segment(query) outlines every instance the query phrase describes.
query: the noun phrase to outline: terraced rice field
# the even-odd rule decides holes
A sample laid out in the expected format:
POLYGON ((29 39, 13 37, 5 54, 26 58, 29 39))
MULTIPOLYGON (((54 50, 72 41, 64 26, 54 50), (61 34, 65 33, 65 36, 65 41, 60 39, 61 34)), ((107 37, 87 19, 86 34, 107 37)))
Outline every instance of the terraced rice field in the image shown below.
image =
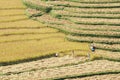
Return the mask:
MULTIPOLYGON (((114 41, 109 42, 109 38, 111 41, 111 39, 117 42, 118 41, 120 40, 119 32, 120 20, 120 13, 119 11, 120 7, 119 3, 120 4, 119 0, 115 1, 100 1, 96 0, 96 2, 95 2, 91 0, 87 1, 83 0, 84 1, 73 0, 67 1, 69 0, 60 1, 62 0, 54 1, 48 1, 30 0, 23 0, 23 2, 28 8, 29 9, 31 8, 31 10, 27 10, 26 11, 29 17, 31 17, 49 26, 60 30, 70 35, 70 36, 66 38, 69 40, 83 42, 87 42, 92 43, 90 42, 95 42, 95 44, 99 44, 98 43, 104 46, 105 45, 113 44, 113 46, 117 44, 117 48, 118 46, 119 48, 119 42, 117 43, 112 42, 114 41), (50 10, 48 12, 44 11, 46 10, 50 10), (88 38, 92 37, 89 40, 88 38), (46 5, 43 5, 44 4, 46 5), (86 39, 87 38, 87 41, 86 39), (92 39, 94 40, 91 40, 92 39), (105 39, 107 40, 104 40, 105 39)), ((97 48, 100 49, 113 51, 120 52, 120 49, 118 48, 115 51, 114 48, 112 46, 107 48, 101 47, 96 45, 97 48)))
POLYGON ((0 6, 0 50, 1 48, 0 53, 1 53, 0 56, 1 56, 0 61, 1 65, 5 65, 10 62, 24 61, 24 60, 26 61, 30 59, 38 58, 42 56, 42 57, 44 56, 53 55, 57 52, 71 51, 72 50, 77 49, 85 51, 89 51, 88 44, 86 43, 76 43, 70 42, 65 39, 65 34, 59 32, 59 30, 48 28, 47 26, 40 23, 34 20, 28 19, 30 18, 26 16, 25 8, 26 8, 23 4, 21 0, 14 0, 10 1, 6 0, 2 1, 2 0, 0 2, 1 5, 0 6), (81 46, 84 45, 84 47, 81 46), (7 5, 2 5, 5 4, 7 5))
POLYGON ((119 80, 120 78, 120 38, 120 30, 119 26, 120 20, 119 21, 120 15, 120 1, 118 0, 87 0, 37 0, 0 0, 0 80, 97 80, 105 80, 103 79, 112 80, 119 80), (94 53, 89 48, 93 41, 97 49, 94 53), (58 54, 59 57, 55 57, 55 54, 58 54), (72 41, 78 41, 76 42, 70 42, 72 41))

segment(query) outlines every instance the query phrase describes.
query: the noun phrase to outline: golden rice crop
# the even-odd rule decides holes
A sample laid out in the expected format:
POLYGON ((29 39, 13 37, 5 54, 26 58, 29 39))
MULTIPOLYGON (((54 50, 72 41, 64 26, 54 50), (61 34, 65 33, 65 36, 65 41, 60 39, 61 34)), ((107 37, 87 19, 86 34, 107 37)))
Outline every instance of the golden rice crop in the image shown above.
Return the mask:
POLYGON ((7 17, 1 16, 0 19, 0 23, 3 22, 10 22, 20 20, 28 19, 28 17, 24 15, 19 15, 15 16, 5 16, 7 17))
MULTIPOLYGON (((55 37, 38 41, 34 40, 35 41, 25 41, 21 42, 7 43, 0 43, 0 49, 1 47, 0 54, 1 52, 0 56, 1 54, 0 62, 5 62, 14 61, 26 59, 38 57, 44 55, 48 55, 52 54, 56 52, 59 52, 69 50, 79 49, 82 50, 88 50, 88 46, 87 45, 89 44, 84 43, 80 43, 72 42, 64 41, 64 38, 61 38, 57 35, 59 34, 55 34, 57 38, 55 38, 55 37), (83 44, 84 46, 84 47, 82 46, 83 44)), ((42 36, 45 37, 45 35, 42 36)))
POLYGON ((7 28, 5 29, 10 28, 14 28, 12 29, 17 28, 39 28, 46 27, 44 25, 36 21, 32 20, 27 19, 29 20, 24 20, 12 22, 2 23, 0 23, 0 29, 4 29, 7 28))
POLYGON ((43 34, 45 35, 41 34, 34 34, 36 35, 32 34, 20 35, 6 36, 2 36, 0 39, 0 43, 2 43, 5 42, 3 43, 8 42, 21 41, 34 40, 39 40, 48 38, 53 37, 64 37, 64 34, 60 33, 56 34, 58 33, 50 33, 52 34, 48 33, 50 34, 43 34))
MULTIPOLYGON (((0 59, 0 63, 3 62, 17 61, 27 59, 34 58, 42 56, 46 56, 52 54, 56 53, 54 52, 59 52, 69 50, 79 49, 82 50, 89 50, 88 45, 87 43, 76 43, 65 41, 65 35, 61 33, 55 33, 59 30, 50 29, 52 28, 47 28, 42 24, 38 22, 33 20, 29 20, 27 17, 22 15, 23 16, 12 16, 21 10, 25 8, 22 4, 20 0, 13 0, 9 1, 7 0, 3 0, 5 1, 0 1, 0 4, 6 3, 7 6, 3 5, 5 6, 0 7, 0 9, 5 9, 6 11, 6 12, 4 10, 0 18, 1 19, 0 28, 1 32, 0 33, 2 36, 0 36, 0 53, 1 57, 0 59), (17 19, 24 19, 22 18, 26 18, 26 20, 17 21, 17 19), (3 16, 2 17, 3 13, 5 13, 4 15, 9 15, 10 16, 3 16), (14 13, 12 15, 12 12, 16 12, 14 13), (8 10, 9 9, 12 11, 9 11, 8 10), (8 14, 7 13, 7 11, 8 11, 8 14), (14 19, 14 23, 13 21, 14 19), (83 46, 84 44, 84 48, 83 46), (18 9, 19 8, 21 9, 18 9), (21 35, 22 34, 24 35, 21 35)), ((55 22, 54 21, 58 22, 63 23, 61 22, 68 23, 63 20, 59 21, 58 19, 50 18, 46 16, 46 17, 42 19, 47 22, 48 21, 55 20, 51 22, 55 22)), ((45 5, 41 3, 41 5, 42 5, 44 6, 45 5)))
POLYGON ((0 16, 9 16, 20 15, 24 15, 25 13, 25 11, 20 9, 16 10, 0 10, 0 16))
POLYGON ((25 5, 24 7, 21 0, 0 0, 0 5, 1 3, 0 8, 1 9, 25 9, 25 5))
POLYGON ((9 35, 7 36, 12 35, 16 35, 19 34, 17 35, 22 34, 48 34, 46 33, 50 34, 48 33, 54 33, 59 31, 55 29, 45 28, 41 28, 43 29, 3 29, 5 30, 0 29, 0 36, 5 36, 9 35))

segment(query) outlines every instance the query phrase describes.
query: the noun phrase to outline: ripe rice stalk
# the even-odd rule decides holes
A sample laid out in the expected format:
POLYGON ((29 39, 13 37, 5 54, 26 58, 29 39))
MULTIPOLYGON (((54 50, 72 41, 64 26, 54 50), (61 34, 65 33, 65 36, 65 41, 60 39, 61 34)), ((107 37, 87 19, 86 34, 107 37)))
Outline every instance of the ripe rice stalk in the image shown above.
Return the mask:
POLYGON ((21 20, 25 20, 29 18, 28 17, 24 15, 18 15, 16 16, 5 16, 7 17, 1 16, 0 19, 0 23, 5 22, 12 22, 21 20))
POLYGON ((1 3, 0 8, 0 10, 9 9, 25 9, 26 7, 22 4, 21 0, 13 0, 7 1, 9 0, 2 0, 4 1, 0 0, 0 5, 1 3))
POLYGON ((21 15, 25 15, 25 11, 23 10, 17 9, 19 10, 0 10, 0 17, 3 16, 10 16, 21 15))
POLYGON ((23 41, 36 40, 40 40, 46 38, 55 37, 59 37, 57 36, 62 37, 64 37, 64 34, 60 33, 55 33, 57 34, 53 33, 49 34, 50 33, 46 34, 48 33, 44 34, 38 34, 40 33, 36 34, 31 34, 19 35, 5 36, 1 36, 0 41, 0 43, 4 43, 7 42, 5 43, 10 42, 19 42, 23 41))
POLYGON ((17 21, 13 22, 1 23, 0 24, 0 29, 15 29, 24 28, 28 29, 31 28, 29 29, 36 28, 41 28, 46 27, 44 25, 36 21, 27 19, 28 20, 17 21))
MULTIPOLYGON (((84 50, 88 50, 87 43, 68 42, 64 41, 64 40, 63 36, 61 39, 59 35, 55 34, 53 35, 56 35, 56 37, 44 39, 44 40, 37 41, 35 40, 29 41, 17 42, 1 43, 0 46, 1 50, 0 51, 1 54, 0 63, 3 62, 10 62, 8 63, 15 61, 13 62, 18 62, 23 60, 24 61, 29 61, 27 60, 38 58, 44 56, 48 56, 57 52, 59 52, 69 50, 79 49, 84 50), (84 47, 81 46, 84 45, 84 47), (54 47, 53 45, 54 43, 54 47), (63 46, 64 44, 64 48, 63 46), (9 47, 10 46, 12 47, 9 47)), ((44 37, 46 36, 44 35, 43 35, 44 37)))

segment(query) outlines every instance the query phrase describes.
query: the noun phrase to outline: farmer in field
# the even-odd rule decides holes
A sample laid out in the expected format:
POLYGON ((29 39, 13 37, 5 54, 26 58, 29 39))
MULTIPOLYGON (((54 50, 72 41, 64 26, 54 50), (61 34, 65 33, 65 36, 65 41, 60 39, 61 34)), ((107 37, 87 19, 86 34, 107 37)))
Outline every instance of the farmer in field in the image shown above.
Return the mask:
POLYGON ((94 44, 91 44, 90 48, 92 52, 95 52, 96 46, 95 48, 94 44))

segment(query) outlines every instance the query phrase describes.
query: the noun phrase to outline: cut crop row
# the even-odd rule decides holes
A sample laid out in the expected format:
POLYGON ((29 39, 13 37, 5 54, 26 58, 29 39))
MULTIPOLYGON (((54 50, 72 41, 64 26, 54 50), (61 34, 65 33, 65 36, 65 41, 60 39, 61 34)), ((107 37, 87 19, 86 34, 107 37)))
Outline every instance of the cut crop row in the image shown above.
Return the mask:
MULTIPOLYGON (((114 74, 107 74, 103 75, 105 74, 101 75, 96 75, 90 76, 86 77, 88 76, 84 77, 78 78, 69 79, 70 80, 97 80, 95 79, 100 80, 106 80, 104 79, 109 80, 119 80, 120 79, 119 75, 120 77, 120 73, 116 74, 112 73, 114 74)), ((67 79, 65 79, 65 80, 69 80, 67 79)))
POLYGON ((100 49, 112 51, 120 52, 120 45, 119 41, 120 39, 110 38, 103 38, 99 37, 101 38, 95 37, 86 37, 72 36, 67 36, 68 40, 82 42, 96 42, 94 44, 98 50, 99 49, 100 49))
POLYGON ((120 69, 119 66, 120 66, 119 62, 115 62, 103 60, 98 60, 96 61, 88 62, 81 64, 62 67, 58 68, 60 67, 51 69, 40 70, 27 72, 15 75, 11 75, 7 76, 5 75, 0 77, 4 79, 7 77, 11 78, 12 79, 17 79, 18 77, 24 79, 28 80, 31 76, 31 79, 35 80, 37 79, 41 79, 56 80, 63 80, 68 78, 77 76, 78 75, 82 75, 80 76, 84 75, 88 75, 87 74, 91 75, 103 73, 107 73, 106 74, 110 72, 112 73, 112 72, 116 73, 115 72, 117 73, 118 70, 118 73, 120 69), (23 76, 24 74, 24 78, 23 76))
POLYGON ((51 16, 47 14, 39 17, 37 17, 37 21, 38 20, 43 23, 48 24, 56 24, 60 25, 65 24, 69 24, 70 23, 71 25, 71 22, 66 20, 58 19, 51 16))
POLYGON ((28 7, 35 9, 40 10, 47 13, 52 9, 52 6, 42 1, 38 0, 23 0, 23 3, 28 7))
POLYGON ((83 28, 83 30, 75 28, 74 26, 70 26, 73 24, 69 22, 65 20, 65 21, 62 20, 61 22, 59 19, 49 18, 46 16, 44 17, 38 18, 38 21, 42 22, 46 24, 48 25, 46 26, 50 26, 57 29, 61 30, 66 33, 71 33, 69 34, 76 35, 88 36, 92 36, 96 37, 94 36, 103 37, 112 37, 119 38, 120 36, 119 37, 120 33, 118 30, 118 32, 116 31, 111 31, 113 30, 110 31, 106 30, 108 31, 102 30, 104 31, 100 30, 95 30, 97 31, 91 30, 84 30, 83 28), (67 25, 68 24, 70 25, 67 25))
POLYGON ((120 30, 119 26, 114 26, 100 25, 86 25, 82 24, 84 25, 80 24, 82 25, 78 24, 65 24, 66 28, 67 26, 78 30, 83 30, 96 31, 113 31, 120 32, 120 30))
MULTIPOLYGON (((22 73, 31 71, 34 70, 32 71, 37 70, 39 70, 51 68, 60 67, 75 64, 79 64, 80 62, 84 62, 88 59, 86 57, 74 58, 66 56, 64 57, 55 57, 39 60, 26 63, 28 64, 24 63, 23 63, 15 65, 1 66, 0 69, 1 74, 7 75, 7 73, 8 75, 10 71, 11 73, 9 74, 15 74, 16 72, 16 74, 20 72, 22 73), (56 62, 57 60, 57 64, 56 62)), ((63 50, 62 52, 64 52, 63 50)))
POLYGON ((75 0, 66 0, 64 1, 68 1, 75 2, 82 3, 95 4, 99 4, 103 3, 101 4, 112 3, 119 3, 120 1, 118 0, 113 0, 115 1, 111 0, 100 0, 102 1, 98 0, 79 0, 81 1, 75 0))
POLYGON ((120 26, 120 20, 118 19, 106 19, 92 18, 77 18, 71 17, 67 17, 67 19, 75 23, 80 24, 93 25, 109 25, 116 26, 120 26))
POLYGON ((25 9, 25 5, 24 7, 20 0, 13 0, 7 1, 9 0, 2 0, 4 1, 0 0, 0 5, 1 3, 0 8, 0 10, 13 9, 25 9), (13 2, 12 3, 12 1, 13 1, 13 2))
POLYGON ((30 17, 35 17, 40 16, 44 14, 45 13, 39 10, 28 8, 26 11, 26 15, 30 17))
POLYGON ((99 9, 94 9, 80 8, 71 8, 67 7, 63 9, 65 10, 76 13, 85 13, 92 14, 94 13, 97 14, 95 13, 100 14, 120 14, 119 8, 111 8, 113 9, 109 8, 99 9))
POLYGON ((53 10, 51 11, 51 15, 52 15, 57 18, 61 17, 62 15, 64 19, 64 16, 67 17, 65 16, 70 17, 74 17, 87 18, 102 18, 115 19, 120 19, 120 14, 97 14, 93 13, 95 14, 91 14, 85 13, 87 14, 83 13, 74 13, 69 11, 61 10, 53 10))
POLYGON ((99 43, 112 44, 120 44, 120 39, 118 38, 108 38, 96 37, 92 37, 86 36, 88 37, 80 36, 76 36, 68 35, 67 38, 74 41, 75 39, 75 41, 84 42, 88 42, 93 43, 91 42, 99 43))
POLYGON ((20 35, 24 34, 22 35, 27 34, 42 34, 53 33, 51 32, 55 33, 53 32, 58 32, 58 30, 47 28, 43 28, 41 29, 12 29, 0 30, 0 36, 6 36, 13 35, 22 34, 20 35))
POLYGON ((119 8, 119 6, 120 8, 119 3, 113 3, 99 4, 86 4, 74 2, 64 1, 47 1, 47 3, 55 6, 61 6, 68 7, 72 7, 76 8, 74 7, 79 8, 119 8))

